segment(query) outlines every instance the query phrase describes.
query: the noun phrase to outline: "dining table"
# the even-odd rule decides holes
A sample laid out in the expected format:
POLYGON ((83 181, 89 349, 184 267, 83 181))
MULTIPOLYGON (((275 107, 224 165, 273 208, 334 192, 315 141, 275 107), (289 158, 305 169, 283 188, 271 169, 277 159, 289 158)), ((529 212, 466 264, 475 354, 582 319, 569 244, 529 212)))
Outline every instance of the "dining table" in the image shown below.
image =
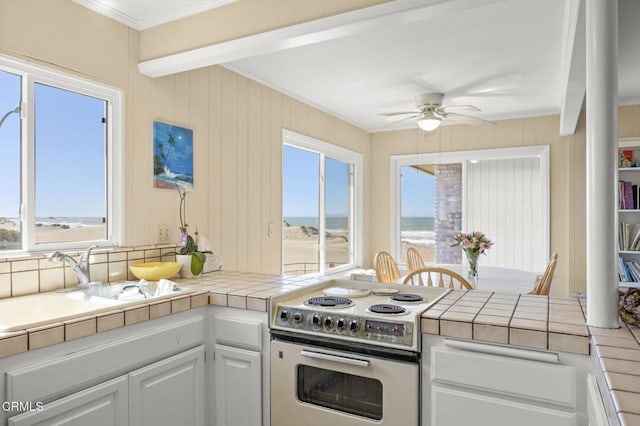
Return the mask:
MULTIPOLYGON (((534 272, 502 267, 486 266, 481 265, 478 269, 478 278, 475 280, 468 279, 474 290, 481 291, 490 291, 502 293, 517 294, 526 294, 533 290, 538 277, 542 275, 542 272, 534 272)), ((371 269, 359 270, 351 274, 351 278, 355 280, 370 281, 376 281, 375 271, 371 269)), ((458 264, 429 264, 428 267, 438 267, 448 269, 457 273, 466 279, 467 275, 466 265, 458 264)), ((402 283, 408 272, 401 270, 402 276, 394 282, 402 283)))

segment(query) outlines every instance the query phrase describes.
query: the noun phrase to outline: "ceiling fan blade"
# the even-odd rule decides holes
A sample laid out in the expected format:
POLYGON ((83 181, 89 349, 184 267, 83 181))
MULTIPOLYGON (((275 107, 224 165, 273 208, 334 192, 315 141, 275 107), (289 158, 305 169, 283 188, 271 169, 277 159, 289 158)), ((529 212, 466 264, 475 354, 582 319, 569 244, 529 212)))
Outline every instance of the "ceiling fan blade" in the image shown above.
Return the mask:
POLYGON ((474 117, 455 113, 447 113, 446 118, 447 121, 455 122, 459 123, 480 126, 489 126, 496 124, 493 122, 474 117))
POLYGON ((444 111, 444 112, 455 111, 467 111, 478 112, 482 111, 478 108, 472 105, 446 105, 439 108, 438 107, 439 111, 440 109, 444 111))
POLYGON ((418 117, 422 115, 422 113, 413 113, 415 114, 390 123, 378 129, 377 130, 377 131, 381 131, 404 121, 418 117))
POLYGON ((395 112, 379 113, 378 115, 390 117, 393 116, 411 114, 417 114, 421 112, 419 111, 416 110, 412 111, 395 112))

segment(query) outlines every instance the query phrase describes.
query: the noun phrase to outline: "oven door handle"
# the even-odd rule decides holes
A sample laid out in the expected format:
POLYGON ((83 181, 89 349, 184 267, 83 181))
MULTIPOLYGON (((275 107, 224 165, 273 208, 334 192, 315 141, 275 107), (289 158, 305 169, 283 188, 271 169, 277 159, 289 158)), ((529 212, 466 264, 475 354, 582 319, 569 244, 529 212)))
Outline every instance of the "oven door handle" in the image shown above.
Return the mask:
POLYGON ((368 367, 371 363, 367 360, 365 360, 334 355, 320 352, 316 352, 302 349, 300 354, 304 357, 332 361, 340 363, 363 367, 368 367))

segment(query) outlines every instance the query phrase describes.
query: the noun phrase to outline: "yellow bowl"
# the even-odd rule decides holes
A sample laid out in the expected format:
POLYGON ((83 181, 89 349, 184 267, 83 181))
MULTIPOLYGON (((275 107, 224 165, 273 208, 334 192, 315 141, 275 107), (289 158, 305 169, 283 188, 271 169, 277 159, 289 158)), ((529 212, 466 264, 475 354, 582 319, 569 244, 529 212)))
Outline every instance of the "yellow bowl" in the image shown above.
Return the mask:
POLYGON ((149 262, 147 263, 139 263, 130 265, 129 268, 132 274, 137 278, 152 281, 156 281, 162 279, 168 279, 173 277, 178 273, 181 268, 182 264, 177 262, 149 262))

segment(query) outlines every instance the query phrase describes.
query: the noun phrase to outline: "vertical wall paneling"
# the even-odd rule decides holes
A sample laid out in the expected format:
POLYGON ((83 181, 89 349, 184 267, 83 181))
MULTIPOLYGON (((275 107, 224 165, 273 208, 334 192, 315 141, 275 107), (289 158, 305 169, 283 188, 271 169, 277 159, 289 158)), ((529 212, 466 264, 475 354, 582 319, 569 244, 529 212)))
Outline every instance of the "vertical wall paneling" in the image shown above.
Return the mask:
POLYGON ((546 260, 541 257, 540 243, 531 243, 540 240, 540 227, 539 218, 542 214, 534 209, 542 204, 542 194, 539 183, 540 161, 536 158, 519 158, 507 160, 500 159, 479 161, 475 163, 469 162, 466 168, 466 231, 481 231, 494 241, 495 245, 481 260, 482 264, 489 266, 498 266, 533 271, 540 271, 544 268, 546 260))
POLYGON ((189 113, 188 122, 194 133, 194 176, 197 176, 192 193, 189 194, 191 204, 196 207, 191 209, 189 223, 193 226, 191 230, 193 233, 197 227, 199 234, 211 242, 212 234, 208 213, 209 212, 207 200, 211 169, 208 165, 210 144, 209 127, 208 123, 209 115, 209 77, 207 71, 202 69, 190 73, 189 84, 188 109, 189 113))
POLYGON ((262 204, 261 192, 262 160, 261 144, 262 138, 262 92, 259 85, 249 80, 248 91, 248 128, 247 136, 248 142, 247 163, 247 178, 248 182, 247 193, 247 233, 246 237, 247 251, 247 271, 260 271, 262 266, 261 246, 260 242, 268 237, 268 229, 263 234, 262 227, 263 220, 261 216, 262 204))
POLYGON ((222 171, 221 167, 222 141, 222 87, 221 68, 214 67, 207 70, 209 86, 208 95, 209 100, 208 119, 209 138, 208 161, 207 166, 209 179, 207 183, 208 193, 208 204, 207 208, 209 221, 209 237, 215 254, 222 254, 221 249, 222 244, 221 229, 221 204, 222 196, 221 191, 222 171))
POLYGON ((222 75, 222 94, 224 102, 222 115, 221 178, 220 186, 221 198, 221 221, 223 225, 221 229, 221 251, 225 264, 225 269, 237 270, 238 261, 237 257, 238 249, 237 228, 238 224, 237 199, 239 195, 237 189, 237 161, 238 149, 237 145, 238 131, 238 75, 225 71, 222 75))
POLYGON ((269 157, 271 162, 270 173, 268 177, 270 181, 270 194, 271 198, 270 207, 270 219, 274 224, 276 238, 270 238, 269 242, 270 262, 268 271, 275 273, 281 272, 282 266, 282 244, 281 240, 282 232, 282 101, 283 95, 274 91, 270 91, 270 98, 271 126, 270 129, 270 153, 269 157))
POLYGON ((271 192, 271 140, 271 128, 270 91, 261 86, 261 111, 262 109, 261 130, 262 140, 260 145, 261 151, 261 164, 262 168, 261 181, 261 192, 260 190, 261 204, 260 215, 262 231, 260 235, 261 247, 261 271, 271 271, 272 244, 272 240, 278 238, 269 236, 269 223, 274 223, 281 218, 271 218, 271 205, 272 201, 271 192))
POLYGON ((238 76, 238 119, 237 123, 238 127, 237 134, 237 175, 236 179, 237 183, 237 252, 236 256, 237 260, 237 269, 243 271, 247 270, 248 253, 248 209, 250 204, 248 196, 248 106, 251 101, 248 97, 248 81, 245 77, 238 76))

